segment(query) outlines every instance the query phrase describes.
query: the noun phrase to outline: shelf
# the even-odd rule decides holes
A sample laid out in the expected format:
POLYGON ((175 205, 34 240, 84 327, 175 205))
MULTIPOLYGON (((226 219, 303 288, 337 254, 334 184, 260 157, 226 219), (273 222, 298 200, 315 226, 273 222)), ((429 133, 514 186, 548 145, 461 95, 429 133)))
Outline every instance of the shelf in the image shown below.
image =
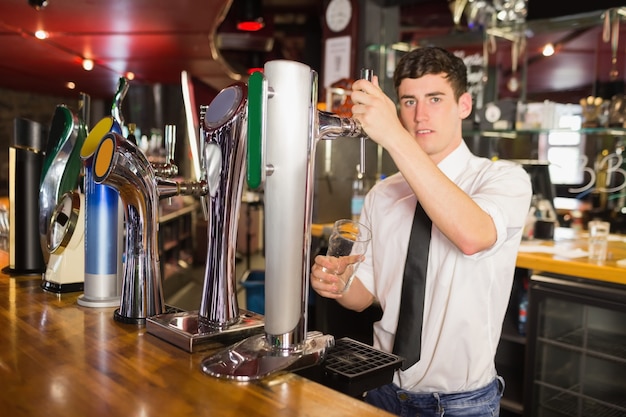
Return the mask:
POLYGON ((507 314, 504 319, 501 337, 502 340, 504 340, 525 345, 526 343, 526 337, 519 334, 517 325, 517 321, 513 314, 507 314))
POLYGON ((196 212, 199 205, 196 201, 186 205, 181 205, 179 200, 171 205, 162 205, 159 220, 159 255, 162 267, 162 274, 165 279, 177 271, 179 266, 187 266, 193 264, 193 255, 195 235, 194 233, 196 212), (177 266, 172 269, 172 265, 177 266))
POLYGON ((179 209, 171 211, 167 211, 166 214, 160 215, 158 220, 160 224, 166 223, 176 219, 186 214, 191 213, 197 209, 198 205, 197 203, 195 204, 189 205, 179 209))
POLYGON ((505 409, 521 415, 523 412, 523 370, 517 368, 506 366, 500 364, 496 366, 498 374, 504 378, 505 382, 505 387, 502 399, 501 400, 501 407, 505 409))
POLYGON ((606 359, 621 363, 626 363, 626 345, 624 345, 624 336, 593 329, 586 329, 586 335, 584 329, 578 329, 556 338, 551 338, 539 337, 538 341, 549 345, 553 345, 572 350, 582 352, 606 359))
POLYGON ((613 127, 615 128, 583 128, 578 130, 566 129, 531 129, 509 130, 470 130, 462 132, 465 135, 477 135, 485 137, 504 138, 514 139, 520 136, 534 135, 544 133, 578 133, 587 135, 606 136, 626 136, 626 128, 613 127))
POLYGON ((179 240, 168 240, 170 241, 163 242, 163 251, 166 252, 172 249, 177 247, 179 244, 179 240))
POLYGON ((616 392, 614 397, 611 402, 601 401, 586 395, 580 394, 580 385, 573 386, 568 389, 562 389, 540 382, 536 382, 542 393, 541 407, 556 412, 556 415, 571 416, 581 415, 588 416, 624 416, 626 412, 626 401, 623 396, 623 392, 616 392))

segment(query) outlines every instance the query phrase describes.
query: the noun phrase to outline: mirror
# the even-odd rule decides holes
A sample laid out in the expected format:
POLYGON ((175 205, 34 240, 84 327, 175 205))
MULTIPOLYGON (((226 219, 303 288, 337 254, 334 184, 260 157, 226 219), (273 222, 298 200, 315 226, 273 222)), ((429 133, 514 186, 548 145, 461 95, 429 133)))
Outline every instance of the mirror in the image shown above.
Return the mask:
POLYGON ((518 31, 523 34, 523 42, 513 42, 515 30, 501 28, 492 36, 484 30, 472 30, 454 27, 450 16, 450 26, 408 26, 400 28, 400 42, 387 45, 371 45, 365 50, 365 64, 374 69, 377 74, 386 74, 383 87, 389 94, 393 94, 393 87, 390 82, 397 59, 411 48, 431 45, 444 47, 462 54, 478 65, 487 62, 486 71, 474 74, 478 78, 471 81, 482 86, 482 96, 475 96, 476 105, 506 98, 540 102, 549 100, 560 103, 576 103, 589 96, 611 97, 615 94, 623 92, 626 67, 624 48, 626 44, 626 8, 617 7, 558 17, 543 18, 526 21, 518 31), (542 56, 543 47, 550 42, 556 47, 553 56, 542 56), (611 22, 605 22, 608 12, 611 22), (518 54, 512 54, 517 47, 518 54))
POLYGON ((623 92, 625 67, 623 50, 626 39, 626 19, 623 8, 614 8, 561 17, 528 21, 517 32, 524 34, 522 42, 514 42, 516 31, 500 29, 494 33, 487 31, 460 31, 432 36, 425 31, 406 31, 401 34, 403 42, 411 46, 435 45, 462 52, 467 56, 476 56, 488 62, 483 103, 505 98, 513 98, 528 101, 540 101, 549 100, 562 103, 578 103, 581 98, 591 96, 610 98, 614 94, 623 92), (541 51, 548 42, 554 45, 555 53, 551 56, 544 56, 541 51), (517 70, 515 64, 517 54, 517 70), (514 53, 517 47, 518 54, 514 53))

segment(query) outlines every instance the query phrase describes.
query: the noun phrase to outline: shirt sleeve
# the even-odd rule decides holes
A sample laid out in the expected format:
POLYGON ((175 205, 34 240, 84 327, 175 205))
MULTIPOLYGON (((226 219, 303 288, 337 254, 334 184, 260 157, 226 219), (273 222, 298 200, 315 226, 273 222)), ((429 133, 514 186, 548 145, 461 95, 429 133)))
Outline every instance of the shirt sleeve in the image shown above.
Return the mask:
POLYGON ((511 239, 517 239, 523 230, 530 205, 532 190, 529 176, 522 167, 509 161, 499 161, 493 168, 489 174, 490 180, 482 183, 477 190, 470 192, 472 199, 486 212, 490 215, 494 223, 497 234, 496 242, 489 248, 481 252, 468 256, 478 259, 493 254, 506 242, 511 239))

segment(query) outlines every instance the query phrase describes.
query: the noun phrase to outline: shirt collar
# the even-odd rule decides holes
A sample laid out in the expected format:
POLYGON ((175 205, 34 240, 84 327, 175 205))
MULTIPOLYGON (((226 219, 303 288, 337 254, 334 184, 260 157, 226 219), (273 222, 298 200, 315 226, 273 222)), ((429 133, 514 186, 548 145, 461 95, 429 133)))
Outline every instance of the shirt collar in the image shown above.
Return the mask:
POLYGON ((438 164, 438 168, 449 178, 452 179, 456 178, 465 170, 467 165, 466 162, 472 155, 464 140, 462 140, 458 147, 453 151, 438 164))

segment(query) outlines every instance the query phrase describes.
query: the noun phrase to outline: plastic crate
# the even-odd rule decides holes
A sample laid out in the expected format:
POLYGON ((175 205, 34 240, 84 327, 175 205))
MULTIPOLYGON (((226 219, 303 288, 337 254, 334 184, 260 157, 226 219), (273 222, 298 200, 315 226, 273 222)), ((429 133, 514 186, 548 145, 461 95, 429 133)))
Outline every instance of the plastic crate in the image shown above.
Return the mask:
POLYGON ((353 396, 358 396, 369 390, 392 382, 394 372, 402 366, 403 358, 381 351, 370 346, 352 339, 345 337, 337 340, 334 347, 329 350, 323 366, 328 384, 331 387, 353 396))
POLYGON ((398 356, 381 351, 363 343, 347 337, 343 337, 335 341, 335 346, 328 350, 325 360, 321 365, 308 368, 296 372, 304 377, 356 398, 361 398, 365 392, 392 382, 394 373, 397 369, 401 367, 404 359, 398 356))

